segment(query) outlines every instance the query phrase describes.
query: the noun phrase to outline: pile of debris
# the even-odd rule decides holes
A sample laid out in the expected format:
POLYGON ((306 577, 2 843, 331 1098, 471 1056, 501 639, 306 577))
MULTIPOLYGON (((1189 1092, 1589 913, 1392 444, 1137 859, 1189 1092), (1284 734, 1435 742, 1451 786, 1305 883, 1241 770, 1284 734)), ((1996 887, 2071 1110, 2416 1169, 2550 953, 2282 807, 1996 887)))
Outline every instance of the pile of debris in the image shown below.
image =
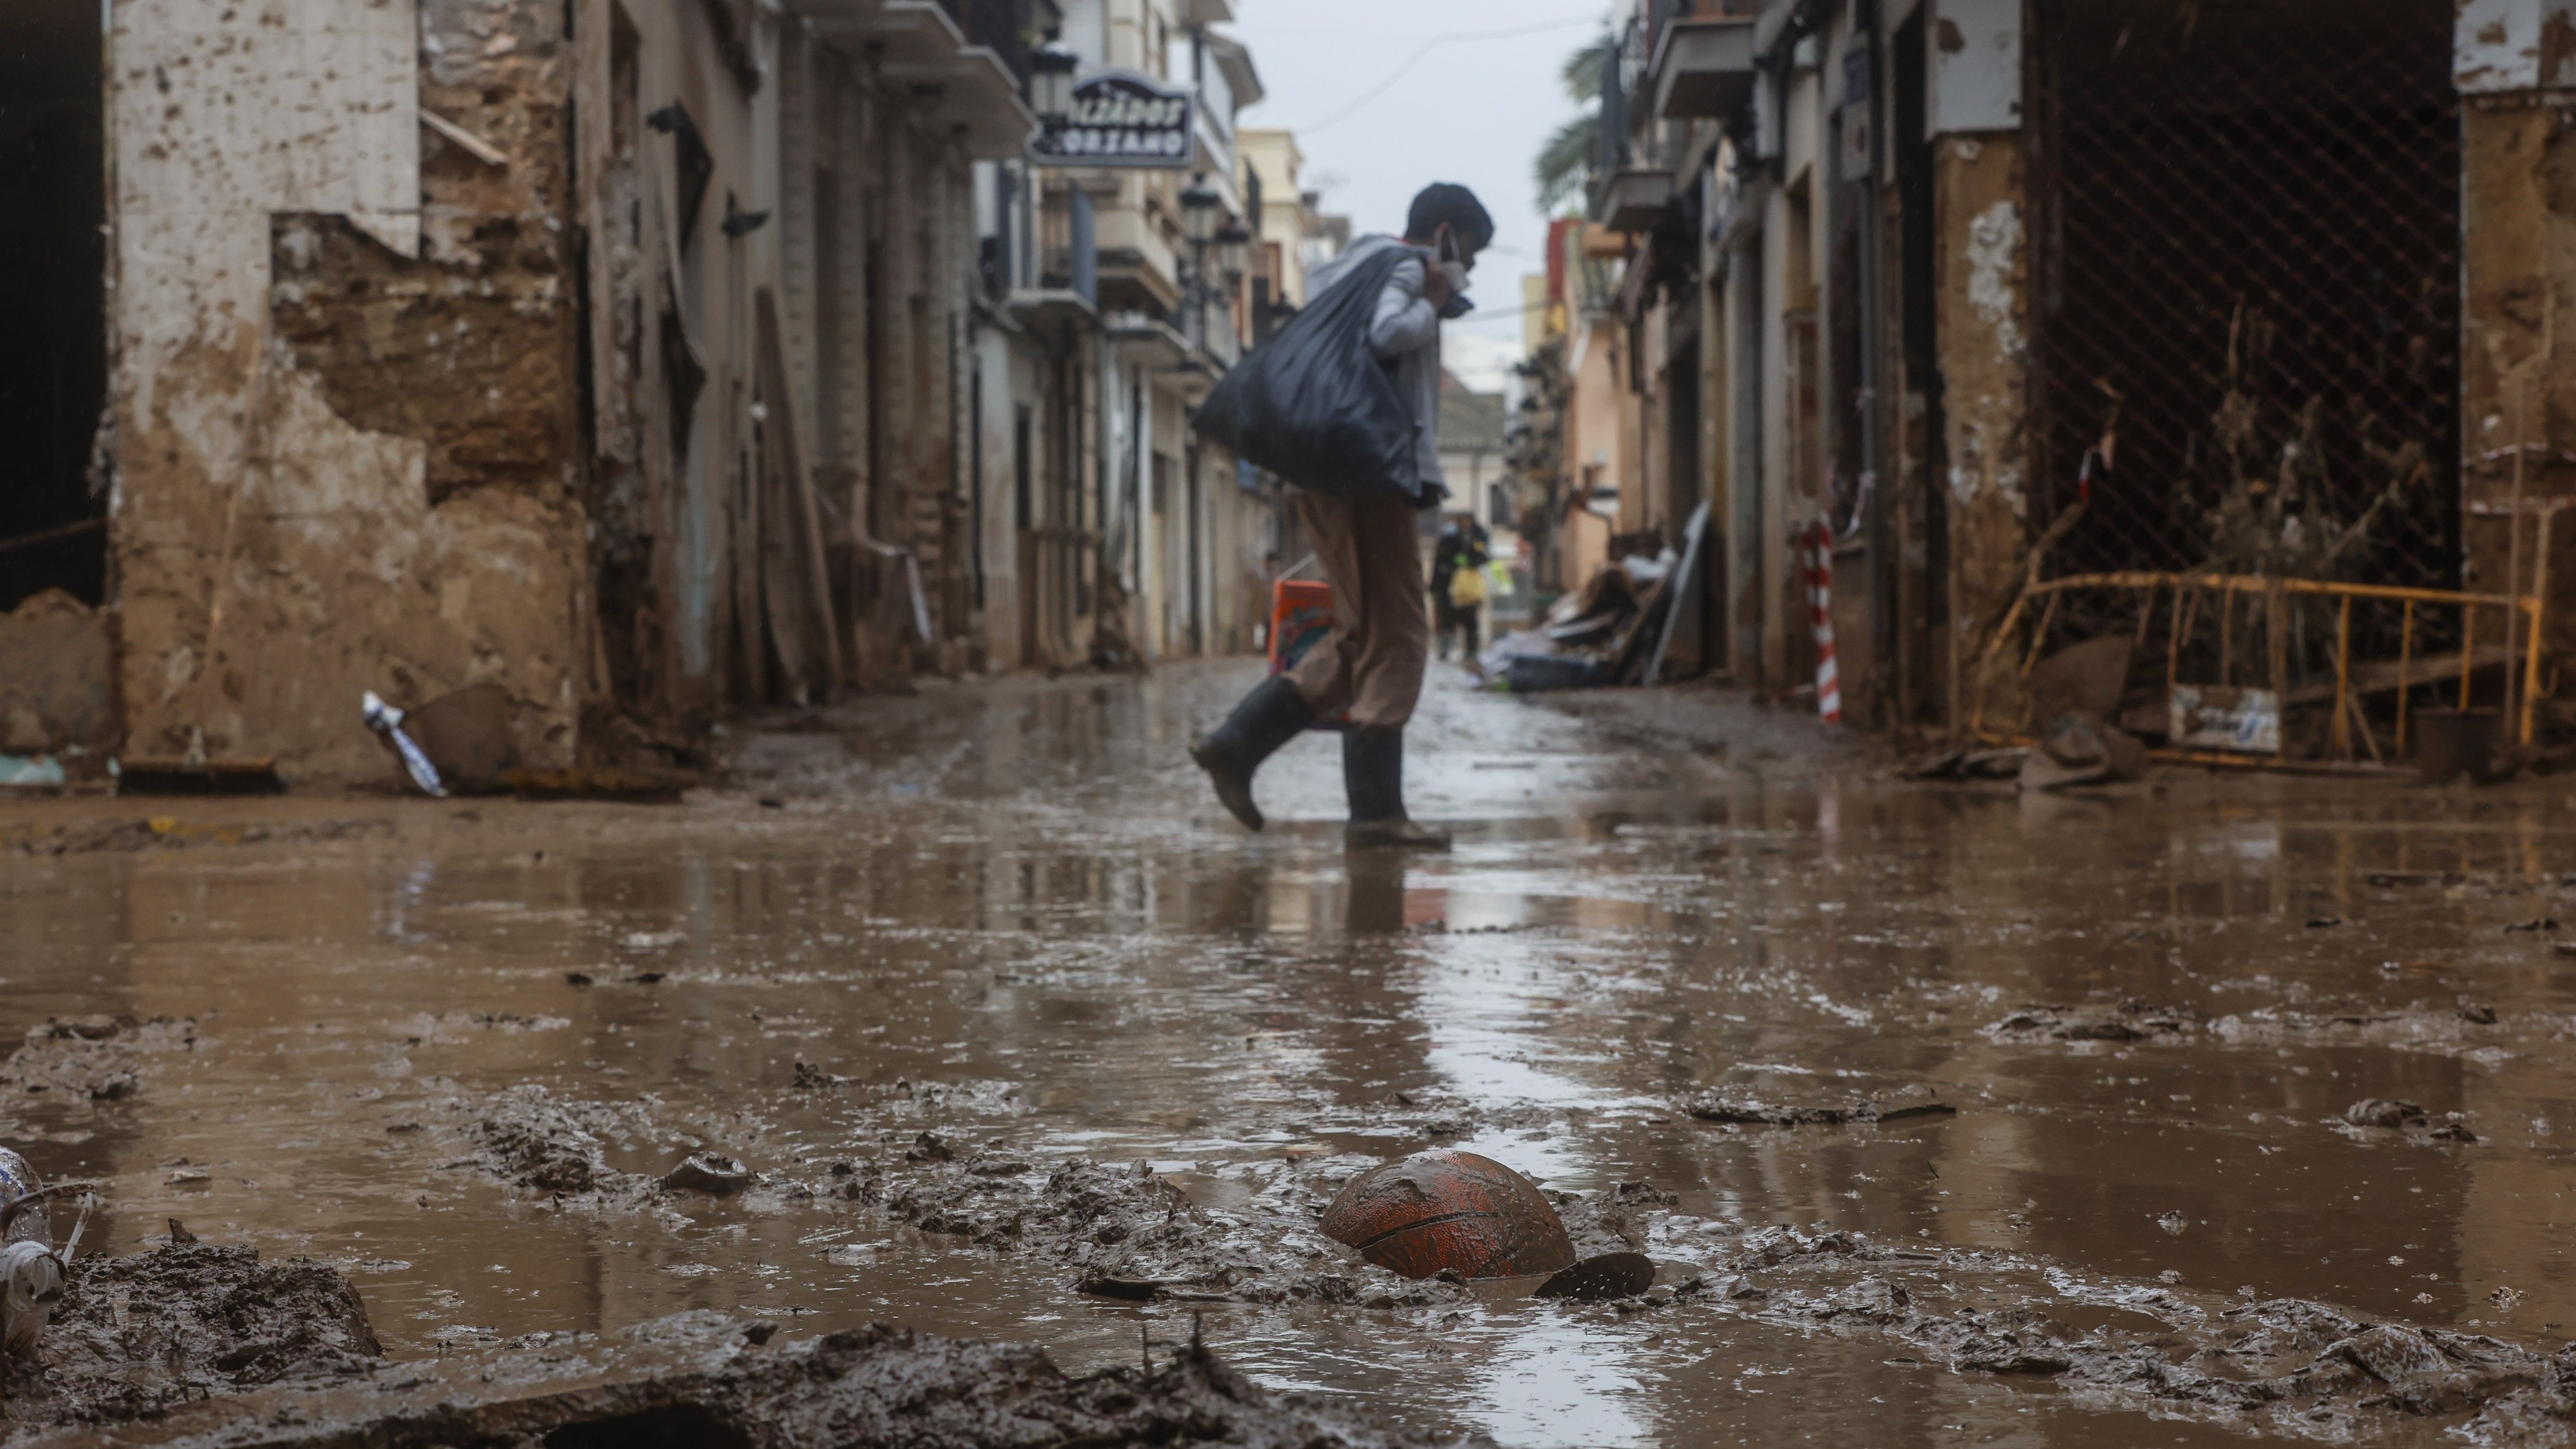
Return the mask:
POLYGON ((1650 685, 1683 672, 1697 658, 1706 571, 1707 511, 1704 506, 1693 516, 1680 551, 1668 545, 1653 557, 1635 553, 1615 559, 1580 588, 1560 598, 1537 628, 1499 638, 1480 659, 1493 688, 1515 694, 1587 688, 1650 685))

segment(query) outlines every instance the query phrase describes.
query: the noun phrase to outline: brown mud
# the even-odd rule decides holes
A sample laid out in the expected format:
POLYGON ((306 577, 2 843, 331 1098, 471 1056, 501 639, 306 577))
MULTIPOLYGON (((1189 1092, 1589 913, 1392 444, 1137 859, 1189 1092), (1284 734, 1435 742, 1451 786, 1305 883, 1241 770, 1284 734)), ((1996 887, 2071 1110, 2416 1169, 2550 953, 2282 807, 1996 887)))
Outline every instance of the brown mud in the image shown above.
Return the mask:
POLYGON ((314 1262, 263 1262, 253 1248, 185 1242, 122 1258, 76 1257, 64 1296, 35 1354, 7 1365, 5 1387, 9 1438, 65 1425, 95 1426, 161 1417, 177 1406, 275 1384, 310 1390, 364 1378, 376 1369, 383 1352, 356 1289, 334 1269, 314 1262))
POLYGON ((465 1363, 389 1367, 357 1391, 290 1396, 272 1392, 235 1406, 204 1405, 174 1414, 143 1442, 171 1445, 343 1449, 439 1449, 460 1444, 542 1444, 557 1449, 663 1444, 788 1449, 1031 1449, 1184 1443, 1247 1449, 1458 1449, 1492 1442, 1439 1433, 1382 1433, 1343 1405, 1266 1392, 1199 1342, 1136 1345, 1141 1362, 1071 1377, 1035 1348, 963 1342, 881 1326, 773 1343, 776 1325, 699 1311, 636 1325, 609 1344, 541 1340, 465 1363))
POLYGON ((1320 1393, 1380 1432, 1525 1445, 2090 1443, 2108 1449, 2277 1438, 2371 1445, 2576 1442, 2563 1349, 2576 1322, 2571 1084, 2576 978, 2547 923, 2576 921, 2576 815, 2545 781, 2492 792, 2177 775, 2099 799, 1889 782, 1796 719, 1697 690, 1517 702, 1436 686, 1414 731, 1413 813, 1461 827, 1449 856, 1383 860, 1342 851, 1333 742, 1300 740, 1263 771, 1270 830, 1247 837, 1209 801, 1178 745, 1252 676, 1232 667, 930 690, 731 738, 733 782, 670 806, 312 797, 155 803, 0 803, 0 840, 66 845, 0 854, 0 1029, 29 1035, 0 1072, 0 1124, 46 1178, 103 1181, 91 1249, 158 1250, 167 1223, 341 1276, 386 1352, 367 1380, 333 1391, 280 1382, 115 1433, 375 1432, 388 1415, 680 1384, 718 1352, 638 1347, 628 1330, 695 1314, 748 1363, 892 1322, 957 1343, 1026 1343, 1078 1384, 1204 1342, 1263 1392, 1320 1393), (1484 1154, 1539 1182, 1581 1257, 1643 1253, 1651 1286, 1603 1301, 1533 1297, 1537 1281, 1411 1282, 1363 1265, 1316 1224, 1351 1175, 1433 1146, 1484 1154))

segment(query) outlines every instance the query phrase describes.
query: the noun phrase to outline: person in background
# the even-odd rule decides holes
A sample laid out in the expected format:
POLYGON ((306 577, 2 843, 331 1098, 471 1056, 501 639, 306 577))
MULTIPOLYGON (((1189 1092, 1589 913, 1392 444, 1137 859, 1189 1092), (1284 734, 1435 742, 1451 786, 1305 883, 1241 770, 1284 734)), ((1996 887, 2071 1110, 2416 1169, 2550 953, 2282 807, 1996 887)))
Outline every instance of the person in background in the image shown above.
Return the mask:
POLYGON ((1490 536, 1468 512, 1452 512, 1432 554, 1430 589, 1437 625, 1437 653, 1442 660, 1448 660, 1453 638, 1463 635, 1462 661, 1470 672, 1482 678, 1479 623, 1486 594, 1482 571, 1490 561, 1490 536), (1474 575, 1462 580, 1462 572, 1474 575))
POLYGON ((1446 849, 1450 835, 1412 822, 1403 805, 1404 731, 1419 699, 1432 639, 1416 518, 1447 496, 1438 455, 1441 323, 1470 309, 1464 292, 1476 257, 1492 240, 1495 224, 1471 190, 1446 182, 1426 188, 1412 201, 1404 237, 1365 237, 1309 278, 1310 297, 1319 298, 1391 248, 1405 248, 1376 300, 1369 342, 1412 412, 1420 501, 1390 494, 1344 495, 1298 489, 1294 504, 1333 598, 1334 630, 1290 671, 1256 686, 1223 724, 1192 742, 1190 757, 1207 772, 1220 802, 1250 830, 1265 823, 1252 795, 1253 773, 1266 758, 1317 721, 1348 712, 1343 737, 1344 775, 1350 816, 1345 839, 1355 847, 1446 849))

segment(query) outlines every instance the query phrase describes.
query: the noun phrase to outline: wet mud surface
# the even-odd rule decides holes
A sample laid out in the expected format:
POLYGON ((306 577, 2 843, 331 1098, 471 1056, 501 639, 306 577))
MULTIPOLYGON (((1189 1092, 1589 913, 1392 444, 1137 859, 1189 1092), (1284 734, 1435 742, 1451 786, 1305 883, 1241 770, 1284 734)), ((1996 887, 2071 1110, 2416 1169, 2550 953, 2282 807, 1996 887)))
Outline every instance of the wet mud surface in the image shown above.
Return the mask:
POLYGON ((272 1385, 314 1389, 368 1378, 383 1354, 356 1289, 332 1267, 307 1261, 265 1262, 250 1248, 181 1241, 123 1258, 75 1257, 63 1299, 35 1354, 13 1361, 4 1379, 9 1437, 66 1426, 97 1426, 163 1418, 176 1407, 272 1385))
MULTIPOLYGON (((2563 1443, 2576 1437, 2576 1267, 2568 1259, 2576 960, 2556 950, 2576 916, 2576 831, 2560 795, 2169 776, 2103 797, 2023 800, 2004 787, 1907 784, 1816 744, 1803 722, 1696 692, 1530 704, 1436 688, 1417 730, 1414 813, 1460 829, 1449 857, 1345 855, 1332 741, 1300 741, 1261 780, 1271 831, 1248 838, 1220 814, 1178 748, 1247 678, 1217 668, 928 692, 734 738, 735 785, 669 807, 350 800, 211 801, 0 805, 0 1094, 0 1130, 47 1175, 105 1182, 89 1244, 137 1264, 205 1254, 206 1296, 127 1292, 125 1325, 101 1327, 86 1258, 49 1349, 68 1388, 11 1399, 21 1435, 128 1414, 119 1442, 251 1442, 294 1403, 297 1442, 406 1443, 396 1410, 555 1429, 631 1412, 788 1423, 856 1383, 983 1384, 961 1412, 1029 1413, 1032 1443, 1147 1437, 1258 1405, 1212 1433, 1540 1445, 2563 1443), (1356 1173, 1431 1146, 1487 1155, 1540 1182, 1581 1256, 1643 1252, 1653 1286, 1609 1301, 1532 1297, 1538 1280, 1413 1281, 1362 1263, 1316 1224, 1356 1173), (255 1249, 261 1270, 308 1272, 310 1311, 218 1350, 228 1272, 255 1249), (137 1297, 187 1306, 182 1327, 135 1328, 137 1297), (204 1243, 163 1247, 174 1216, 204 1243)), ((940 1442, 921 1419, 881 1442, 940 1442)))

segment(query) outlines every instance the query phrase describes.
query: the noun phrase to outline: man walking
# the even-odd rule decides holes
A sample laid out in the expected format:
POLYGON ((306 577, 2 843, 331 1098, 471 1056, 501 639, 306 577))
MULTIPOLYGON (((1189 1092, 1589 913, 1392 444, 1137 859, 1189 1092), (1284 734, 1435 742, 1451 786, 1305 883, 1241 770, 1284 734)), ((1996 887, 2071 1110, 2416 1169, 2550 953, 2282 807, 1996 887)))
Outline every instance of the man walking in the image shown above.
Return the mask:
POLYGON ((1437 444, 1441 320, 1467 311, 1464 289, 1476 256, 1492 239, 1494 222, 1470 190, 1446 182, 1428 187, 1413 200, 1404 238, 1366 237, 1309 279, 1310 296, 1319 298, 1392 246, 1412 252, 1393 267, 1376 303, 1370 343, 1411 409, 1423 496, 1418 503, 1387 494, 1333 495, 1301 489, 1294 500, 1333 597, 1334 628, 1291 672, 1266 680, 1246 697, 1225 723, 1193 743, 1191 756, 1209 774, 1221 802, 1250 830, 1264 826, 1250 786, 1262 761, 1316 721, 1348 711, 1342 749, 1352 845, 1442 849, 1450 836, 1410 821, 1403 803, 1403 733, 1418 699, 1430 653, 1431 631, 1415 515, 1445 498, 1437 444))

